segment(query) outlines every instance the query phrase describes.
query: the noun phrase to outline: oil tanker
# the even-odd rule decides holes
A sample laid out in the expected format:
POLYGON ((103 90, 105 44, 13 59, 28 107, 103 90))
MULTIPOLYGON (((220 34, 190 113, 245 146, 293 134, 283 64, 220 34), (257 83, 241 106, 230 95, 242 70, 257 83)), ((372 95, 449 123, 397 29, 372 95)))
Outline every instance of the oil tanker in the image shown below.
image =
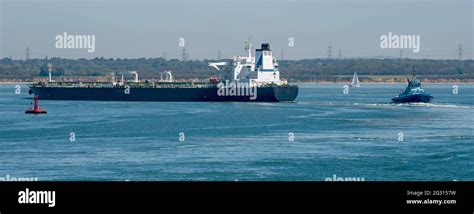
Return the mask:
POLYGON ((121 79, 116 82, 114 77, 110 82, 56 82, 51 80, 51 64, 47 65, 50 74, 48 82, 40 82, 28 85, 31 93, 43 100, 76 100, 111 101, 166 101, 177 102, 182 101, 186 102, 205 101, 218 102, 222 101, 243 102, 281 102, 294 101, 298 94, 298 86, 289 84, 285 81, 280 79, 277 60, 273 56, 269 43, 262 43, 261 48, 254 50, 256 55, 252 56, 252 44, 247 40, 245 48, 248 52, 248 56, 234 56, 232 62, 221 62, 209 63, 210 66, 222 72, 221 68, 227 66, 231 71, 231 77, 225 80, 220 76, 211 77, 208 82, 178 82, 174 81, 171 71, 165 71, 165 79, 139 81, 137 71, 131 71, 132 80, 125 80, 123 74, 121 79))

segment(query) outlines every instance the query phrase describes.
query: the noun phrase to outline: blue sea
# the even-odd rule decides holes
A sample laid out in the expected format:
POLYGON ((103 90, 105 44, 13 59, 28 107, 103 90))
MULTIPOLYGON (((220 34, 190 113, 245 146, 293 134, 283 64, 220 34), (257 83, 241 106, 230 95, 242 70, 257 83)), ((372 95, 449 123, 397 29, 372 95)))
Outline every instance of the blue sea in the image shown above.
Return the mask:
POLYGON ((0 177, 34 177, 41 181, 85 181, 160 181, 164 180, 205 181, 323 181, 329 178, 362 178, 366 181, 431 181, 474 180, 474 84, 458 84, 458 94, 452 94, 453 84, 424 84, 424 88, 435 97, 431 104, 390 104, 390 99, 398 93, 406 84, 363 84, 361 88, 350 88, 348 94, 343 94, 343 84, 301 84, 298 99, 291 103, 216 103, 59 101, 40 100, 40 107, 48 109, 47 115, 28 115, 24 113, 31 101, 26 85, 21 85, 21 94, 15 94, 15 84, 2 84, 0 90, 0 177))

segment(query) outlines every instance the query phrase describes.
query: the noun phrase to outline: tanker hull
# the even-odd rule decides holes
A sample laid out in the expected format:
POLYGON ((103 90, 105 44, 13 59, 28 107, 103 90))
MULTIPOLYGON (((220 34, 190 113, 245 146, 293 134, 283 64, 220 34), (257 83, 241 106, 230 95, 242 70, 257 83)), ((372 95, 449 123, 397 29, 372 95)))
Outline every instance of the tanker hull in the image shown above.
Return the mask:
POLYGON ((38 95, 40 100, 80 100, 103 101, 134 101, 191 102, 279 102, 294 101, 298 94, 298 86, 291 86, 278 86, 258 87, 255 96, 245 95, 219 95, 217 87, 193 88, 129 88, 128 91, 124 88, 117 88, 113 87, 107 88, 69 87, 54 87, 30 86, 31 91, 34 95, 38 95))

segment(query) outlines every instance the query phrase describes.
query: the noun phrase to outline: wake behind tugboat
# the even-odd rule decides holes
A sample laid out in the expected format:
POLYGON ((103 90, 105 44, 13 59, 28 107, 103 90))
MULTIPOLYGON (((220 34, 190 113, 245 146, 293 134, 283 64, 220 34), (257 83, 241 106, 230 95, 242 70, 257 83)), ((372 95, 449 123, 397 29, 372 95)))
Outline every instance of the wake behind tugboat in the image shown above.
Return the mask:
POLYGON ((421 87, 421 81, 416 75, 416 69, 414 65, 413 68, 413 75, 412 80, 408 79, 408 85, 405 90, 400 93, 397 97, 392 98, 392 103, 416 103, 420 102, 425 103, 430 103, 433 98, 433 96, 429 93, 425 92, 421 87))
MULTIPOLYGON (((170 77, 168 81, 152 81, 148 80, 144 82, 139 81, 137 72, 132 71, 133 79, 127 83, 123 78, 116 83, 114 79, 110 82, 53 82, 50 75, 49 82, 41 82, 30 85, 30 94, 32 93, 43 100, 85 100, 108 101, 215 101, 270 102, 294 101, 298 94, 298 86, 294 85, 290 85, 285 81, 280 79, 277 60, 273 56, 269 44, 263 43, 260 49, 255 49, 255 56, 251 55, 252 47, 251 43, 247 40, 245 48, 248 52, 248 56, 244 57, 240 56, 235 56, 233 60, 233 74, 230 81, 221 81, 221 77, 211 77, 209 82, 174 82, 170 72, 168 72, 170 77)), ((216 63, 210 63, 209 66, 213 67, 220 71, 219 66, 227 65, 227 62, 220 62, 216 63)), ((49 70, 51 74, 51 66, 48 66, 49 70)))

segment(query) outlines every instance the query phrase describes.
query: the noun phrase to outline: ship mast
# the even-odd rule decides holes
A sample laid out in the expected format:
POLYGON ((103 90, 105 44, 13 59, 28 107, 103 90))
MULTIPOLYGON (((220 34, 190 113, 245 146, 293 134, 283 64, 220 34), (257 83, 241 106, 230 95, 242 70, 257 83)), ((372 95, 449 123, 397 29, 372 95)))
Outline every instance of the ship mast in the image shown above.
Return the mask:
MULTIPOLYGON (((247 41, 245 41, 245 44, 244 49, 248 51, 248 56, 247 60, 250 60, 252 56, 251 52, 252 50, 251 37, 250 35, 247 41)), ((246 63, 250 63, 249 61, 246 63)))
POLYGON ((52 80, 52 67, 51 63, 48 63, 47 66, 48 71, 49 81, 51 84, 52 80))

